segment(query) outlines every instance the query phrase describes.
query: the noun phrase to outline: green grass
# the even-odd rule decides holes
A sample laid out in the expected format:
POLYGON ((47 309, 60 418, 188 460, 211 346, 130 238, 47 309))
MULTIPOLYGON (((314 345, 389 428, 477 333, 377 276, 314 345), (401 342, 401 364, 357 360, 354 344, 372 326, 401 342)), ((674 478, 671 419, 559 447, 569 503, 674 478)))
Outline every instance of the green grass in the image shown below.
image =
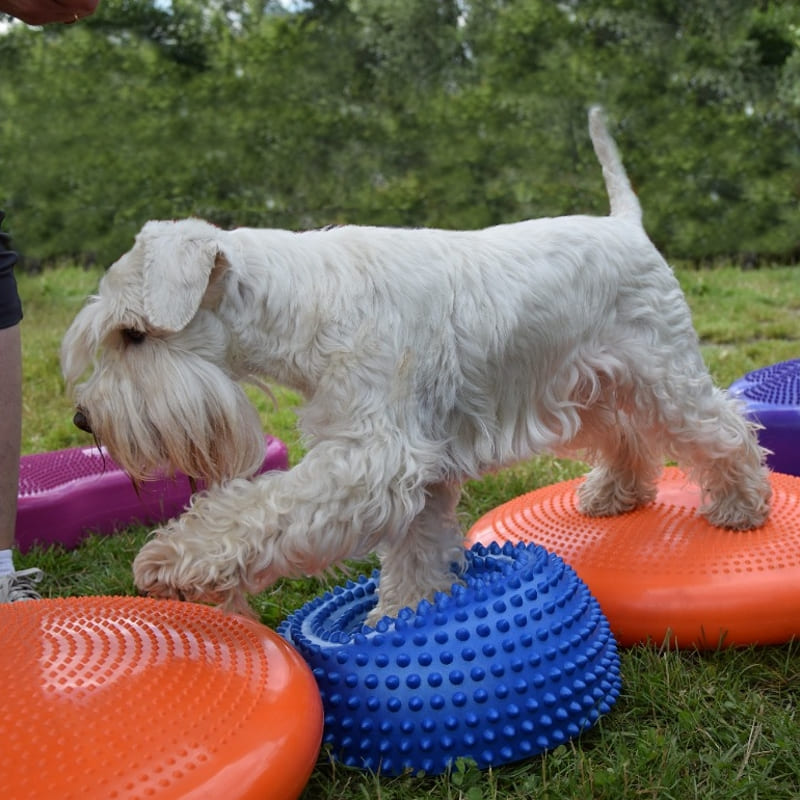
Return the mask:
POLYGON ((797 268, 778 268, 744 271, 734 268, 720 268, 711 270, 680 270, 679 275, 694 316, 695 325, 701 340, 705 359, 718 383, 726 386, 747 371, 773 362, 797 357, 800 352, 800 284, 797 268))
MULTIPOLYGON (((522 763, 481 772, 468 763, 459 762, 450 774, 429 779, 412 776, 385 778, 331 763, 323 752, 303 796, 305 800, 422 800, 462 800, 587 798, 685 800, 689 798, 795 800, 800 794, 800 643, 781 646, 748 648, 707 653, 672 650, 654 645, 627 649, 621 652, 623 691, 614 709, 579 740, 522 763)), ((728 267, 709 270, 679 270, 702 342, 705 357, 719 385, 727 385, 748 370, 800 354, 800 268, 777 268, 746 272, 728 267)), ((23 446, 25 453, 87 444, 87 437, 71 425, 72 407, 64 392, 58 367, 58 347, 64 330, 87 294, 94 290, 100 274, 69 267, 35 276, 19 276, 26 312, 23 333, 25 356, 23 446)), ((89 537, 78 549, 35 551, 20 558, 21 566, 41 566, 48 574, 42 590, 49 596, 133 593, 129 565, 148 532, 135 528, 111 537, 89 537)), ((465 527, 494 506, 528 490, 581 474, 582 464, 544 457, 466 485, 460 509, 465 527)), ((334 577, 325 583, 314 580, 283 581, 252 601, 263 622, 274 628, 283 617, 335 581, 334 577)), ((254 390, 253 394, 267 430, 288 443, 293 464, 302 456, 292 410, 301 401, 291 392, 278 390, 279 410, 254 390)), ((370 569, 370 564, 352 566, 353 571, 370 569)))

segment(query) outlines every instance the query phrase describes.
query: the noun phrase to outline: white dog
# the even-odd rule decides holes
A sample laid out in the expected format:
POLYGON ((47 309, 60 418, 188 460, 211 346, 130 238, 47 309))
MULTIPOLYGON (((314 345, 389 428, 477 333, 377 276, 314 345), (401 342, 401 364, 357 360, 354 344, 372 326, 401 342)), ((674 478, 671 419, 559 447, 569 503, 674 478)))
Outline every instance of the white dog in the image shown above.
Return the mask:
POLYGON ((94 359, 92 376, 76 387, 76 425, 92 432, 136 481, 165 466, 211 482, 184 514, 155 532, 134 561, 135 584, 150 595, 219 603, 231 610, 246 611, 246 594, 260 592, 280 577, 320 573, 340 561, 378 551, 382 568, 378 605, 369 622, 451 587, 463 559, 463 539, 455 514, 462 481, 546 450, 579 456, 596 464, 580 488, 580 510, 589 515, 615 515, 652 501, 665 456, 675 459, 705 491, 702 512, 713 525, 745 530, 762 525, 769 513, 770 483, 755 433, 733 401, 711 383, 678 281, 643 231, 639 206, 599 109, 592 109, 589 128, 610 196, 611 216, 546 218, 475 231, 411 230, 349 226, 308 232, 244 229, 225 231, 199 220, 147 222, 131 250, 112 266, 67 332, 61 353, 64 376, 74 386, 94 359), (298 390, 307 398, 300 417, 308 453, 294 469, 252 477, 261 462, 263 438, 258 418, 237 381, 263 376, 298 390))

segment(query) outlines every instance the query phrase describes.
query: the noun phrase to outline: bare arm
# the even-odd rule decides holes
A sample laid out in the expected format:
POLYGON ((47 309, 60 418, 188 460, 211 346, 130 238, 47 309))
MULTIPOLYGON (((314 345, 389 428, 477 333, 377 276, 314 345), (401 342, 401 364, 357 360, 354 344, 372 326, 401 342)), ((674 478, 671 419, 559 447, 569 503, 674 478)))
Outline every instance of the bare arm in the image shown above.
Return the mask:
POLYGON ((93 14, 100 0, 0 0, 0 11, 4 12, 20 19, 30 25, 42 25, 50 23, 71 23, 93 14))

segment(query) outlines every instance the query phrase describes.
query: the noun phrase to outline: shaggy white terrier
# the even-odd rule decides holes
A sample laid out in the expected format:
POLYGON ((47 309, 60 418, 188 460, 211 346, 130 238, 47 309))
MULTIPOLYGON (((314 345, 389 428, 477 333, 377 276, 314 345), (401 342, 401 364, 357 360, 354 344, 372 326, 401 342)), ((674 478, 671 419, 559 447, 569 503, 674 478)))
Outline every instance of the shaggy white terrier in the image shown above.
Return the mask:
POLYGON ((382 569, 378 601, 369 622, 451 587, 464 554, 456 509, 462 481, 544 451, 575 455, 596 464, 580 488, 580 510, 591 516, 619 514, 652 501, 665 456, 676 460, 705 491, 702 512, 712 524, 740 530, 761 526, 768 514, 770 486, 757 436, 732 399, 711 384, 679 283, 642 228, 641 212, 599 108, 591 110, 590 132, 610 197, 611 216, 544 218, 475 231, 411 230, 349 226, 300 233, 250 229, 224 231, 198 219, 147 222, 130 250, 113 265, 65 335, 62 352, 63 375, 73 387, 93 362, 92 376, 76 387, 76 424, 92 433, 136 481, 165 466, 210 482, 185 513, 155 532, 133 562, 136 585, 150 595, 219 603, 232 610, 247 611, 246 595, 263 590, 281 576, 317 575, 339 561, 378 551, 382 569), (299 417, 308 453, 294 469, 252 477, 263 459, 261 423, 238 383, 255 375, 299 390, 307 398, 299 417))

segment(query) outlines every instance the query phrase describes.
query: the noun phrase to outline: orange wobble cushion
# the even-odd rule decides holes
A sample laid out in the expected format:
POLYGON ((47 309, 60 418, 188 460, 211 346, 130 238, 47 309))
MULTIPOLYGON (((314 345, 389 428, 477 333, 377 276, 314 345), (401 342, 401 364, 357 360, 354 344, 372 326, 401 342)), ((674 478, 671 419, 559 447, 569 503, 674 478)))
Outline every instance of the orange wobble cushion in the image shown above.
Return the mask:
POLYGON ((0 684, 5 688, 0 714, 0 778, 3 800, 98 800, 164 798, 269 798, 293 800, 300 795, 316 762, 322 735, 322 707, 318 688, 309 668, 292 647, 270 629, 244 618, 196 604, 127 597, 88 597, 20 602, 0 606, 0 684))
POLYGON ((772 472, 773 498, 771 516, 765 525, 755 531, 737 532, 713 527, 699 515, 700 491, 674 466, 664 471, 654 503, 616 517, 592 518, 577 511, 576 490, 583 478, 544 487, 501 505, 478 520, 467 535, 469 543, 532 541, 559 555, 572 566, 598 600, 620 645, 629 645, 648 640, 680 647, 714 648, 721 645, 776 644, 800 634, 800 478, 772 472))

